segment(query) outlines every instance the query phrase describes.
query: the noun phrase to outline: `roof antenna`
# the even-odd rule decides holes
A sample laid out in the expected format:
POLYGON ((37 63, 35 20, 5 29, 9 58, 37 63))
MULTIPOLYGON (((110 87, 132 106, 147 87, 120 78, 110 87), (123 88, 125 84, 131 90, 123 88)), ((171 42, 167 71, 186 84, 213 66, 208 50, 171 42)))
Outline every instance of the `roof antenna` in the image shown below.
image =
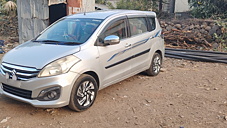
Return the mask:
POLYGON ((84 15, 86 15, 86 11, 87 1, 89 0, 85 0, 85 4, 84 11, 84 15))

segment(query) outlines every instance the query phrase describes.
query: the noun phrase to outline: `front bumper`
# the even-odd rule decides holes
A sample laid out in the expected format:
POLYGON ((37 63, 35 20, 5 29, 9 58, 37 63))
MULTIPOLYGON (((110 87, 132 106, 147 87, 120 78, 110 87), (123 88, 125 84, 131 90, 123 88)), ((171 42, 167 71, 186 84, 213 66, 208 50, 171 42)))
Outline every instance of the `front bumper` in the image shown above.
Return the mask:
POLYGON ((68 73, 55 76, 39 78, 34 78, 27 81, 19 81, 10 79, 6 79, 4 75, 0 73, 0 86, 1 86, 0 90, 0 94, 2 94, 8 97, 10 97, 17 100, 28 103, 36 107, 49 108, 54 108, 61 107, 65 106, 69 104, 69 102, 71 91, 76 79, 79 77, 79 74, 72 72, 68 72, 68 73), (50 101, 40 101, 36 99, 42 90, 53 87, 57 87, 55 86, 60 86, 61 88, 60 98, 56 100, 50 101), (4 91, 2 87, 2 83, 16 88, 23 89, 27 90, 32 91, 31 98, 31 99, 24 98, 5 91, 4 91))

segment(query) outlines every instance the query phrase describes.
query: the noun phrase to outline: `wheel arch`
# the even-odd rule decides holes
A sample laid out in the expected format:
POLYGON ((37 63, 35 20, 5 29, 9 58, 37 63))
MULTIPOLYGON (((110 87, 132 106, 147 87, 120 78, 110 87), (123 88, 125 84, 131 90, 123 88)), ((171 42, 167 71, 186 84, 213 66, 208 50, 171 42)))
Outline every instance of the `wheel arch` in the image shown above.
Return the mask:
POLYGON ((82 74, 87 74, 92 76, 92 78, 93 76, 96 81, 99 89, 100 83, 99 78, 97 74, 98 73, 96 73, 93 71, 88 71, 82 74))
POLYGON ((163 54, 161 50, 158 50, 154 52, 160 54, 162 61, 163 59, 163 54))

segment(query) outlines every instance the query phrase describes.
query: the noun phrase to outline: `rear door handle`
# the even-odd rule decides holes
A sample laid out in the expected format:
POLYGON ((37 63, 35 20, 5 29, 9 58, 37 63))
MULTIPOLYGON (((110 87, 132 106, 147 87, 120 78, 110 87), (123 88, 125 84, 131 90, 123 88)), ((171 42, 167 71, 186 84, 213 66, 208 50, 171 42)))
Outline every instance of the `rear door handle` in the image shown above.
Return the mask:
POLYGON ((126 48, 131 46, 131 44, 126 44, 125 46, 126 48))

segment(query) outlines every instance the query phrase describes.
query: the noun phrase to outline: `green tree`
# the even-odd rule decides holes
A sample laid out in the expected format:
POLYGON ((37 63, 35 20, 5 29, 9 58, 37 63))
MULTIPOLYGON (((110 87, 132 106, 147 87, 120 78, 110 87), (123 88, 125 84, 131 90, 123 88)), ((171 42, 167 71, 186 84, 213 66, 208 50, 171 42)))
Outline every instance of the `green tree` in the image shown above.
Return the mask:
POLYGON ((95 3, 102 4, 106 4, 106 0, 95 0, 95 3))
POLYGON ((192 9, 191 13, 193 13, 191 14, 197 18, 215 18, 213 19, 222 18, 227 18, 227 0, 188 0, 189 3, 192 9))
POLYGON ((119 0, 121 1, 117 2, 117 9, 126 9, 137 10, 141 10, 145 11, 153 9, 151 10, 156 11, 162 11, 162 6, 163 0, 119 0), (159 4, 159 9, 158 7, 159 4))
POLYGON ((115 9, 111 2, 110 2, 106 0, 95 0, 95 3, 106 5, 107 7, 111 9, 115 9))

